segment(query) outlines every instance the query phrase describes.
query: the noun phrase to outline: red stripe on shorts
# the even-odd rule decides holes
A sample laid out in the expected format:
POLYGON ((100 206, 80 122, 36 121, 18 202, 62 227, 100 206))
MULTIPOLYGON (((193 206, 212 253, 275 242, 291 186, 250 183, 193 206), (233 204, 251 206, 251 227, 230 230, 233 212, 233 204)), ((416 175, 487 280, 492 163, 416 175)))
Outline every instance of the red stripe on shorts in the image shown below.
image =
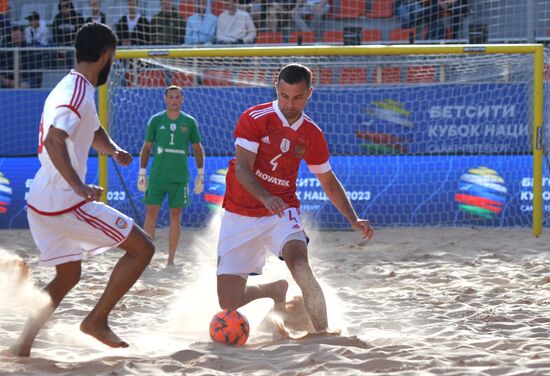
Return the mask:
POLYGON ((106 235, 117 242, 117 243, 121 242, 124 238, 122 235, 108 225, 103 225, 101 221, 94 217, 86 214, 80 209, 75 210, 75 215, 89 224, 93 227, 100 230, 106 235))

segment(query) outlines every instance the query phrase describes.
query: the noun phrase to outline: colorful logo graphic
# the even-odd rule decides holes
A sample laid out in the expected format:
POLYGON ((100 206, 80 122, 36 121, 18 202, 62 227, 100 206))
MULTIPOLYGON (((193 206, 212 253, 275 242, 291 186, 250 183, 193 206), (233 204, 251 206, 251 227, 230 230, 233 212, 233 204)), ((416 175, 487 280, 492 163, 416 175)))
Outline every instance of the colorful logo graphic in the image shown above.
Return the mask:
POLYGON ((499 176, 496 171, 485 167, 476 167, 469 170, 461 176, 459 186, 459 192, 455 194, 455 199, 458 204, 460 210, 478 217, 490 219, 495 217, 500 214, 506 202, 507 189, 503 178, 499 176))
POLYGON ((401 134, 413 128, 414 124, 410 120, 411 112, 405 109, 403 103, 390 99, 385 99, 380 101, 373 101, 365 111, 371 118, 371 120, 363 124, 368 130, 356 132, 356 137, 363 141, 362 147, 367 150, 369 154, 402 154, 407 152, 409 140, 401 134))
POLYGON ((221 208, 222 203, 226 188, 226 181, 227 169, 218 169, 215 174, 210 175, 207 185, 206 191, 204 195, 204 199, 210 209, 217 209, 221 208))
POLYGON ((7 211, 8 206, 11 204, 12 189, 9 184, 10 184, 10 182, 0 171, 0 214, 5 214, 7 211))

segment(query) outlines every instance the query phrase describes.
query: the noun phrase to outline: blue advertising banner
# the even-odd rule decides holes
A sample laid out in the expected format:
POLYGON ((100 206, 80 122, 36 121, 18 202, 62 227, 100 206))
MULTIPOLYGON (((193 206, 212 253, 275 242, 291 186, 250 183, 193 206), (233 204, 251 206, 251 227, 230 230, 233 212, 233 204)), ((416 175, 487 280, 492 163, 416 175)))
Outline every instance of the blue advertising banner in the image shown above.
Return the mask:
MULTIPOLYGON (((359 215, 368 218, 376 227, 391 226, 429 226, 438 225, 461 226, 467 225, 494 226, 530 226, 532 221, 532 160, 530 156, 457 156, 334 156, 331 161, 333 169, 344 185, 348 195, 359 215)), ((25 199, 33 177, 39 166, 37 158, 0 158, 0 228, 27 228, 25 199)), ((321 229, 349 229, 345 220, 330 203, 315 177, 302 165, 299 175, 297 192, 302 204, 302 211, 305 221, 321 229)), ((220 205, 225 189, 225 173, 229 157, 211 157, 207 159, 205 192, 199 196, 192 195, 190 207, 184 211, 183 226, 196 227, 204 225, 212 213, 220 205)), ((142 222, 144 215, 143 194, 137 191, 136 184, 138 165, 136 159, 131 166, 120 168, 126 178, 121 182, 110 163, 109 204, 142 222)), ((544 198, 545 226, 550 212, 550 179, 544 178, 544 198)), ((97 182, 97 158, 89 158, 87 182, 97 182)), ((163 206, 158 225, 168 225, 168 210, 163 206)), ((192 180, 195 173, 192 159, 190 163, 192 180)))
MULTIPOLYGON (((493 83, 489 84, 448 84, 421 86, 401 86, 323 87, 316 89, 306 111, 323 130, 334 155, 426 154, 527 154, 531 147, 527 134, 531 121, 526 84, 517 83, 493 83)), ((197 119, 207 156, 228 156, 234 152, 232 132, 240 114, 248 107, 273 100, 275 96, 273 88, 217 87, 194 87, 185 89, 185 101, 183 109, 197 119)), ((0 138, 0 156, 30 155, 36 152, 38 126, 43 103, 48 92, 42 90, 0 91, 0 111, 3 115, 3 132, 10 137, 0 138)), ((140 152, 148 119, 155 113, 165 109, 162 88, 122 88, 115 91, 110 100, 113 108, 118 108, 118 115, 111 117, 110 132, 114 139, 134 155, 140 152)))

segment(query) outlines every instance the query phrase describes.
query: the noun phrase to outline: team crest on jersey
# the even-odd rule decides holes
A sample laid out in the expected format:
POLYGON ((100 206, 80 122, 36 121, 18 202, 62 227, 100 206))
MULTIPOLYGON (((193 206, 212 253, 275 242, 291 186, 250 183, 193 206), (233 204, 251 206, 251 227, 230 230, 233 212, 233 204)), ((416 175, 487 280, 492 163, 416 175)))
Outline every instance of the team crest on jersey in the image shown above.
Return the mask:
POLYGON ((294 151, 295 157, 299 159, 303 159, 304 155, 305 155, 306 149, 305 145, 301 144, 296 144, 294 148, 294 151))
POLYGON ((126 229, 128 227, 128 223, 127 222, 124 218, 120 217, 116 219, 115 223, 118 228, 122 229, 126 229))
POLYGON ((289 151, 290 147, 290 140, 283 138, 281 141, 280 148, 283 153, 285 153, 289 151))
POLYGON ((170 126, 170 131, 173 132, 175 131, 177 127, 175 123, 171 123, 170 126))

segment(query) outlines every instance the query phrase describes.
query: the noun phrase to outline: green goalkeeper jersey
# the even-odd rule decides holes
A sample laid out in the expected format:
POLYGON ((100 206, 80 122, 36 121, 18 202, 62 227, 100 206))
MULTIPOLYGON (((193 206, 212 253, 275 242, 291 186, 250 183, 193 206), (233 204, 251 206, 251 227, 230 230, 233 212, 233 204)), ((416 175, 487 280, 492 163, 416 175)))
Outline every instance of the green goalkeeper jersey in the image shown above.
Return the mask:
POLYGON ((195 144, 201 142, 197 124, 193 117, 183 112, 180 115, 177 119, 173 120, 168 117, 165 110, 152 116, 149 121, 147 129, 145 141, 153 143, 153 160, 149 177, 150 180, 180 183, 188 184, 189 178, 187 160, 190 144, 195 144))

